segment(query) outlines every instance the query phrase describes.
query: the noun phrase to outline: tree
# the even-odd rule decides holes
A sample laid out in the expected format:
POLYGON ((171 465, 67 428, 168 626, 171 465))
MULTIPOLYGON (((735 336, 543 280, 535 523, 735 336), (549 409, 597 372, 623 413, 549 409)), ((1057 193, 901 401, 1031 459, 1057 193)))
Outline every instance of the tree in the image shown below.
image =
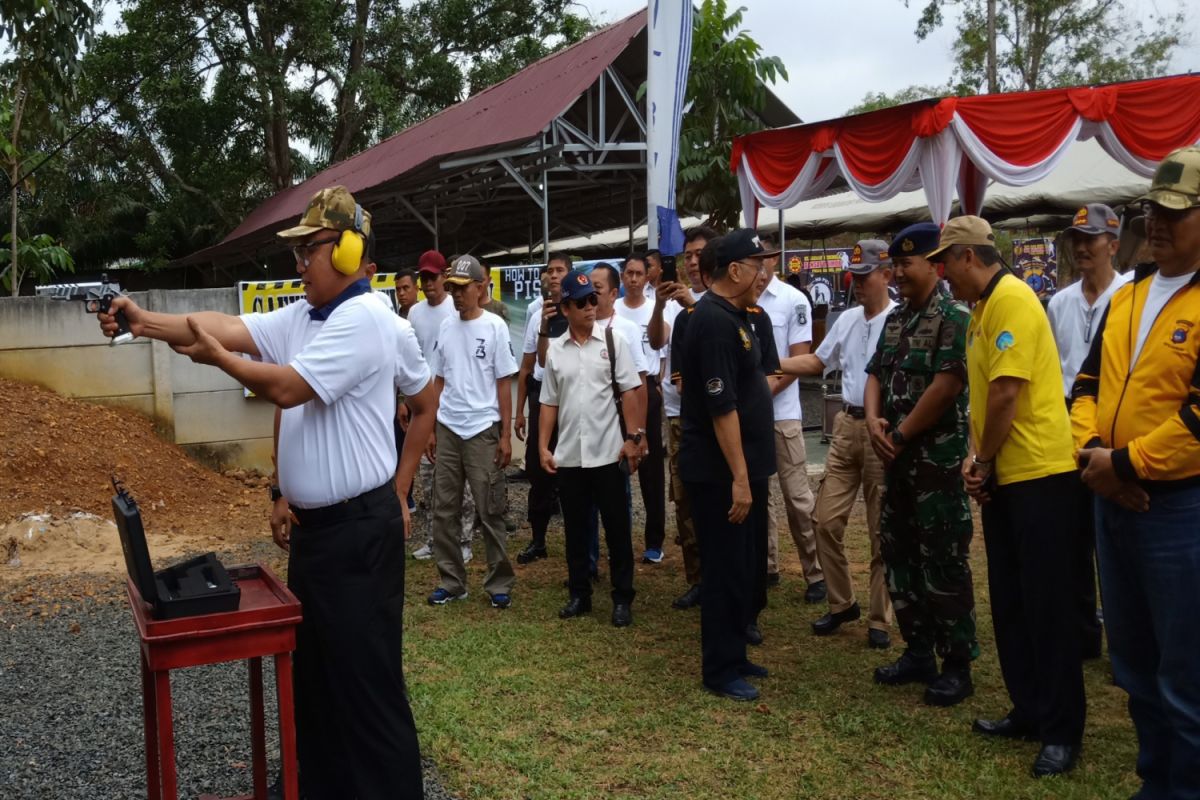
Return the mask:
POLYGON ((7 288, 19 285, 23 275, 33 274, 38 281, 46 281, 63 273, 74 271, 74 264, 70 254, 49 235, 41 234, 19 240, 16 245, 22 270, 18 273, 11 268, 14 263, 12 255, 14 249, 10 234, 5 234, 0 240, 9 247, 0 251, 0 284, 7 288))
POLYGON ((859 103, 846 111, 847 116, 896 106, 925 99, 942 97, 953 94, 953 90, 947 86, 911 85, 890 95, 883 92, 868 92, 859 103))
POLYGON ((1135 15, 1123 0, 991 0, 995 6, 995 42, 988 35, 988 0, 927 0, 915 32, 920 41, 944 24, 943 8, 950 5, 960 9, 955 47, 957 94, 974 94, 987 85, 988 49, 992 43, 996 49, 996 89, 1000 91, 1034 90, 1047 87, 1108 82, 1146 78, 1164 74, 1174 49, 1182 43, 1187 20, 1183 6, 1168 14, 1135 15))
POLYGON ((724 227, 735 227, 741 208, 736 178, 729 172, 733 138, 764 128, 760 115, 768 98, 765 83, 787 78, 786 68, 778 57, 762 55, 762 47, 741 28, 745 7, 729 12, 726 0, 704 0, 695 16, 691 59, 686 97, 690 106, 682 119, 677 176, 678 206, 686 212, 707 215, 709 223, 724 227))

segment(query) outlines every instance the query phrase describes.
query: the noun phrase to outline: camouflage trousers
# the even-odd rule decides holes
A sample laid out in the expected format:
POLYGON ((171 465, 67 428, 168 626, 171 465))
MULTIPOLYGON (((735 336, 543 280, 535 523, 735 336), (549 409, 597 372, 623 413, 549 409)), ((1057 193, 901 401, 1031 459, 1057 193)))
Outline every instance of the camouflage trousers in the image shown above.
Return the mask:
POLYGON ((907 646, 916 653, 932 653, 958 660, 970 660, 978 656, 972 577, 968 558, 973 526, 968 497, 962 488, 958 464, 940 468, 917 451, 905 453, 886 471, 880 530, 881 551, 885 566, 887 583, 897 622, 907 646))

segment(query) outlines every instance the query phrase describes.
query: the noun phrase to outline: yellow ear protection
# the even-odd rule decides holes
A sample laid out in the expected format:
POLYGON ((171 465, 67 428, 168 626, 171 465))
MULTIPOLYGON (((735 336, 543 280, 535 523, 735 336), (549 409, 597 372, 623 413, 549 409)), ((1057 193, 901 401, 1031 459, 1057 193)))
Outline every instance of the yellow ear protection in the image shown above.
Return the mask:
POLYGON ((356 203, 354 225, 353 230, 344 230, 338 242, 334 244, 331 256, 332 265, 338 271, 347 275, 352 275, 360 269, 365 243, 365 237, 362 231, 364 223, 364 213, 362 207, 356 203))

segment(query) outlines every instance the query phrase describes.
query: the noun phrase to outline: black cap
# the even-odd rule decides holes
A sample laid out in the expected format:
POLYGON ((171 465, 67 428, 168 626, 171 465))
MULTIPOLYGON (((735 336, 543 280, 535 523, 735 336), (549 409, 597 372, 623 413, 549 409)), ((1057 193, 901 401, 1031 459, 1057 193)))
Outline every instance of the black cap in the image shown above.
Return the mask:
POLYGON ((733 263, 742 259, 751 257, 762 258, 777 255, 782 251, 778 249, 766 250, 763 246, 756 231, 749 229, 737 229, 727 234, 719 240, 716 254, 718 267, 722 269, 733 263))

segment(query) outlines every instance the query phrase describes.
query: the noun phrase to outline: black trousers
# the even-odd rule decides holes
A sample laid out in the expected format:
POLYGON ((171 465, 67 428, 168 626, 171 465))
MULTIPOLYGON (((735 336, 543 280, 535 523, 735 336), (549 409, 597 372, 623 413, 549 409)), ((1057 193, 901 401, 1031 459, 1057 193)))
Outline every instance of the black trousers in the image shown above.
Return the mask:
POLYGON ((592 593, 590 570, 588 521, 593 507, 598 508, 603 525, 610 563, 613 604, 631 604, 634 597, 633 580, 634 571, 629 508, 626 492, 626 479, 616 462, 609 465, 589 468, 558 467, 558 486, 562 502, 565 534, 569 592, 572 597, 590 598, 592 593))
POLYGON ((665 539, 666 492, 665 473, 665 450, 662 432, 662 390, 657 377, 647 376, 647 395, 648 399, 646 420, 648 455, 639 464, 637 472, 645 514, 644 544, 646 549, 662 549, 665 539))
POLYGON ((301 523, 291 531, 288 586, 301 602, 304 616, 298 628, 295 658, 295 708, 302 795, 313 800, 356 798, 363 800, 424 797, 418 742, 402 669, 402 629, 405 559, 402 512, 391 481, 349 502, 318 510, 293 509, 301 523))
POLYGON ((1086 657, 1098 655, 1102 650, 1103 628, 1097 616, 1096 557, 1095 494, 1085 486, 1081 486, 1078 491, 1079 506, 1078 513, 1078 540, 1076 574, 1078 584, 1076 598, 1080 630, 1081 653, 1086 657))
MULTIPOLYGON (((529 410, 526 445, 525 471, 530 483, 527 518, 531 525, 533 545, 544 547, 549 522, 560 506, 556 477, 546 472, 541 466, 539 446, 541 382, 528 375, 526 381, 529 410)), ((556 446, 557 434, 555 429, 550 440, 551 451, 556 446)))
POLYGON ((750 613, 747 622, 757 624, 758 614, 768 606, 768 568, 770 516, 769 505, 769 479, 765 481, 766 488, 760 497, 752 483, 753 504, 748 521, 753 525, 751 572, 752 587, 750 613))
MULTIPOLYGON (((739 677, 739 667, 746 662, 745 626, 755 615, 755 561, 756 515, 754 509, 740 525, 729 522, 728 515, 732 502, 732 485, 728 483, 689 483, 685 484, 691 506, 700 553, 702 581, 701 630, 702 679, 706 685, 720 686, 739 677)), ((755 508, 761 505, 764 515, 769 495, 767 478, 750 483, 755 508)))
POLYGON ((993 488, 990 501, 981 507, 987 557, 993 625, 1001 669, 1013 706, 1012 715, 1019 723, 1035 725, 1044 744, 1075 745, 1081 741, 1086 710, 1079 639, 1076 570, 1078 560, 1077 493, 1081 488, 1077 472, 1070 472, 993 488))

